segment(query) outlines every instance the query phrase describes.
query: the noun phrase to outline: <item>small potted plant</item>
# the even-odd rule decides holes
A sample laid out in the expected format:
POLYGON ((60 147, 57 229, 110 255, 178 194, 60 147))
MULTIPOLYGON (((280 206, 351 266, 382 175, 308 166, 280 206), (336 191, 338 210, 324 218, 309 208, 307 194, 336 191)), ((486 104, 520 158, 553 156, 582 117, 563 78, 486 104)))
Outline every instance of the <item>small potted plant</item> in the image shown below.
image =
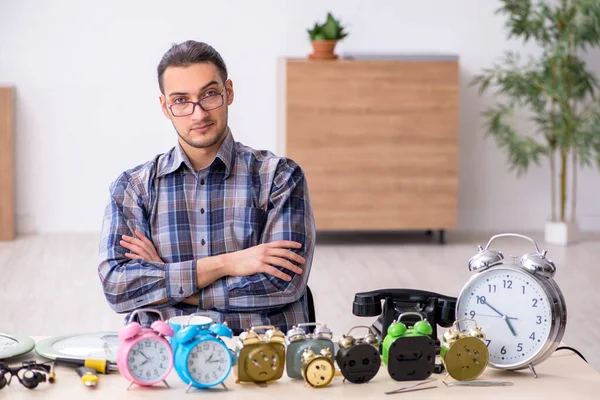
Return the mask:
POLYGON ((340 25, 340 21, 335 19, 329 11, 325 24, 321 24, 315 23, 313 28, 307 30, 311 40, 313 48, 313 53, 309 55, 309 59, 333 60, 339 57, 333 52, 338 41, 341 40, 347 36, 347 32, 344 32, 344 27, 340 25))

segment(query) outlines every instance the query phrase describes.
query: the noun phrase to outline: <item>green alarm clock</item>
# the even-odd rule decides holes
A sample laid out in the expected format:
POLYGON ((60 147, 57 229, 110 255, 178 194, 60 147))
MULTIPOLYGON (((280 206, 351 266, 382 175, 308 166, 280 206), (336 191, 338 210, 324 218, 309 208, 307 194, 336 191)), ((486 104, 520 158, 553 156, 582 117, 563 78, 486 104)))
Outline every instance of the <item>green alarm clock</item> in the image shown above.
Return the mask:
POLYGON ((388 368, 388 373, 396 381, 423 380, 429 377, 433 373, 435 365, 435 356, 436 352, 435 341, 429 336, 433 333, 433 329, 429 322, 419 312, 408 312, 400 314, 398 318, 388 328, 388 332, 384 339, 382 347, 382 359, 384 363, 388 368), (401 320, 407 316, 416 316, 420 318, 412 327, 408 327, 401 320))

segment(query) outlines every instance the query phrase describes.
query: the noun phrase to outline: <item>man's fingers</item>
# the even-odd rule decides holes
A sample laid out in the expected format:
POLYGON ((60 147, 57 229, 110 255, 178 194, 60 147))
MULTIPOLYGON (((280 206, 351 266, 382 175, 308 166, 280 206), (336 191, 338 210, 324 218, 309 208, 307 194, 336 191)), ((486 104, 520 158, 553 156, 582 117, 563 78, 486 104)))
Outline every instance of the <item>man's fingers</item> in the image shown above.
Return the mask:
POLYGON ((301 248, 302 246, 300 243, 292 241, 281 240, 268 243, 267 246, 271 248, 301 248))
POLYGON ((289 260, 294 261, 300 264, 305 264, 306 260, 301 256, 289 250, 283 249, 270 249, 268 253, 272 256, 289 259, 289 260))
POLYGON ((265 264, 263 268, 263 272, 267 274, 271 275, 286 281, 291 281, 292 278, 288 275, 275 268, 270 265, 265 264))
POLYGON ((302 269, 296 266, 289 261, 285 259, 276 257, 267 257, 265 260, 266 264, 282 267, 287 269, 297 274, 301 274, 302 273, 302 269))
POLYGON ((143 248, 135 244, 127 242, 122 240, 120 244, 127 249, 136 254, 147 260, 151 260, 150 254, 143 248))
POLYGON ((148 253, 153 253, 155 250, 153 244, 149 244, 146 242, 140 239, 134 238, 127 236, 124 235, 122 239, 129 243, 137 246, 143 249, 148 253))
POLYGON ((135 235, 136 233, 137 238, 148 245, 152 246, 152 248, 154 248, 154 244, 146 237, 143 234, 143 233, 138 230, 135 230, 135 235))
POLYGON ((135 254, 129 253, 125 253, 125 257, 132 259, 141 259, 143 258, 135 254))

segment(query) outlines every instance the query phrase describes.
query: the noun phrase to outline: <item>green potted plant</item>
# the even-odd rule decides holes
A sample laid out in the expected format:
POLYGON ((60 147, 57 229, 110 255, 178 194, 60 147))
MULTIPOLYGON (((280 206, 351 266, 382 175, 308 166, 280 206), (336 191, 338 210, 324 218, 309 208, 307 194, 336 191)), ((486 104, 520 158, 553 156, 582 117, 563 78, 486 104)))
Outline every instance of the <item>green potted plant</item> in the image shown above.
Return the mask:
POLYGON ((600 102, 598 94, 599 85, 597 79, 581 57, 582 52, 600 45, 600 0, 561 0, 557 1, 501 0, 502 5, 497 12, 509 17, 505 25, 509 31, 509 37, 522 38, 524 42, 535 41, 542 51, 541 55, 523 62, 518 52, 508 52, 501 61, 474 78, 472 83, 478 87, 480 94, 494 88, 498 96, 498 102, 483 113, 487 134, 493 136, 500 148, 506 149, 510 166, 520 176, 533 164, 539 165, 542 158, 548 158, 550 181, 551 212, 545 228, 546 243, 567 245, 577 232, 576 213, 577 171, 579 166, 590 166, 595 162, 600 169, 600 102), (528 112, 536 129, 519 132, 510 119, 516 109, 528 112), (567 199, 570 194, 570 212, 567 216, 567 199))
POLYGON ((347 36, 343 26, 341 26, 340 21, 335 19, 331 13, 329 12, 325 23, 321 24, 315 23, 313 28, 307 30, 313 47, 313 53, 309 55, 309 59, 337 59, 338 57, 334 53, 335 46, 339 40, 341 40, 347 36))

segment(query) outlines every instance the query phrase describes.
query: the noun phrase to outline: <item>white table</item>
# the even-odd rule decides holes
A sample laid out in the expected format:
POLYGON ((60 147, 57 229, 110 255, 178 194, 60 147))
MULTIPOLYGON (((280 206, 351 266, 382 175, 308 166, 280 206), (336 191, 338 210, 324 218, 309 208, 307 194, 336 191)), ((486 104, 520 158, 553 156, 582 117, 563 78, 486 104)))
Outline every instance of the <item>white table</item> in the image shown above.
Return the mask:
MULTIPOLYGON (((119 374, 99 375, 99 385, 95 388, 86 388, 73 368, 58 365, 56 369, 57 379, 55 384, 41 383, 36 389, 28 390, 15 380, 11 385, 0 390, 0 399, 39 399, 55 400, 94 398, 114 400, 121 399, 150 399, 195 398, 261 400, 269 398, 284 400, 299 399, 305 400, 314 396, 330 399, 396 398, 429 399, 507 399, 596 399, 600 398, 600 374, 576 355, 567 350, 561 350, 544 362, 536 367, 538 378, 534 378, 529 370, 524 370, 515 372, 499 371, 489 368, 480 376, 479 380, 497 380, 514 382, 514 386, 504 387, 447 387, 441 382, 445 374, 431 376, 437 379, 435 389, 397 394, 387 396, 383 393, 411 385, 417 382, 398 382, 391 379, 383 366, 376 377, 367 384, 355 384, 344 382, 342 376, 336 376, 328 387, 316 389, 306 385, 303 380, 291 380, 284 374, 280 380, 263 386, 248 383, 236 384, 233 370, 226 382, 229 391, 218 388, 207 390, 192 389, 189 393, 185 394, 187 387, 179 378, 174 369, 167 380, 171 388, 161 385, 143 388, 134 385, 128 392, 126 389, 129 383, 119 374)), ((35 359, 43 360, 32 351, 31 353, 9 360, 10 365, 16 365, 25 360, 35 359)))

